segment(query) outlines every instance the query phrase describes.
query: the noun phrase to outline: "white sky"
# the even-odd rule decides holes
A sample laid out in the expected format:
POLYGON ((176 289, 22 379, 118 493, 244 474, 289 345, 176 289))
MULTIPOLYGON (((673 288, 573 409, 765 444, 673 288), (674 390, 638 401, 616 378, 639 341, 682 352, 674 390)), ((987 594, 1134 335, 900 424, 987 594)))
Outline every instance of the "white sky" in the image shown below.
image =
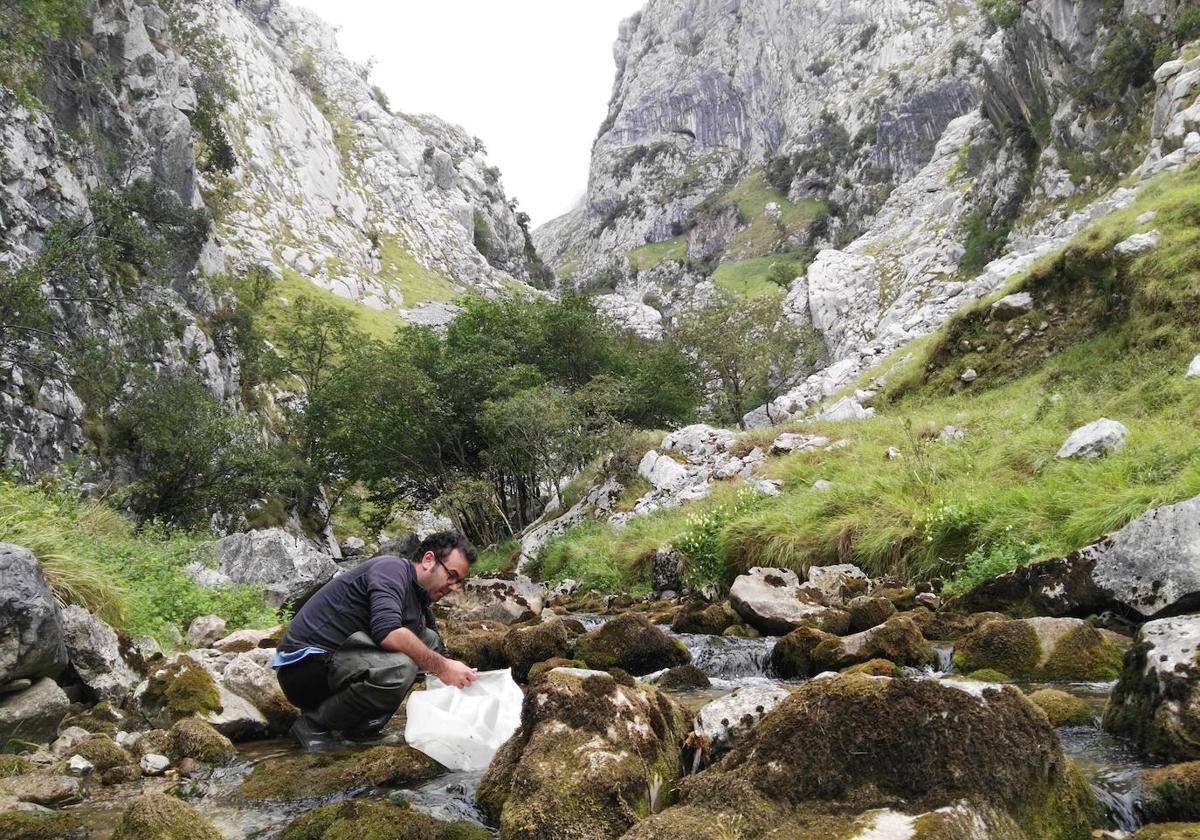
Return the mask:
POLYGON ((433 114, 459 125, 486 144, 489 161, 501 169, 506 194, 517 199, 536 227, 571 208, 585 192, 591 144, 604 117, 616 70, 611 50, 620 20, 640 9, 645 0, 461 0, 381 2, 377 0, 293 0, 339 28, 338 42, 342 52, 354 61, 376 60, 371 79, 386 92, 393 110, 433 114))

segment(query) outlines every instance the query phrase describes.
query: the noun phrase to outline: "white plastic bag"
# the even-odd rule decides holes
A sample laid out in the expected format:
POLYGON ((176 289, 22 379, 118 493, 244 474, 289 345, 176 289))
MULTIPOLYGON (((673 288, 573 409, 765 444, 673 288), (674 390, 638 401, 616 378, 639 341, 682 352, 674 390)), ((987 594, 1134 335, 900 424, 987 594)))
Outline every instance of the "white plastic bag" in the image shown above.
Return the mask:
POLYGON ((512 678, 510 669, 478 673, 476 681, 464 690, 446 686, 434 676, 426 676, 426 691, 412 693, 407 701, 405 736, 406 742, 450 769, 471 771, 485 769, 498 749, 519 727, 523 693, 512 678))

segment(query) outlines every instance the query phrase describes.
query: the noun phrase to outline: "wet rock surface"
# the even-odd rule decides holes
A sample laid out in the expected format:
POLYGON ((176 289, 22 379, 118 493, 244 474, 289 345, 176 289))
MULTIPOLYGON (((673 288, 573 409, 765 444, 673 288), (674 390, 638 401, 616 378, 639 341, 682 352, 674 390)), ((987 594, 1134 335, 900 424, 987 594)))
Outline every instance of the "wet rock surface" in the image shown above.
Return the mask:
POLYGON ((0 685, 22 678, 54 677, 65 667, 68 660, 59 608, 37 560, 29 549, 8 543, 0 543, 0 685))

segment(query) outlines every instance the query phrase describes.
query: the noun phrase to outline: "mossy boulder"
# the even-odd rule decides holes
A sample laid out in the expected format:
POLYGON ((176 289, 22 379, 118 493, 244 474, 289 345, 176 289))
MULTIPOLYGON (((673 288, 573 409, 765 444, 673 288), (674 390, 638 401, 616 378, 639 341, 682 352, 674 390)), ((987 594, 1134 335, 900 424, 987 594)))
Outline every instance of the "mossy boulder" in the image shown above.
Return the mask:
POLYGON ((286 827, 279 836, 279 840, 345 840, 350 837, 365 840, 490 840, 491 834, 480 826, 467 822, 444 822, 397 804, 358 799, 352 799, 317 808, 303 814, 286 827))
POLYGON ((694 665, 682 665, 670 669, 657 679, 657 687, 664 690, 681 691, 702 689, 711 687, 711 681, 707 675, 694 665))
POLYGON ((446 627, 442 637, 449 656, 481 670, 495 670, 510 667, 508 655, 505 649, 505 638, 509 631, 508 626, 498 622, 462 622, 446 627))
POLYGON ((499 826, 505 840, 530 840, 553 837, 592 840, 620 837, 632 824, 666 804, 682 772, 682 747, 691 726, 691 716, 666 694, 644 685, 623 685, 606 673, 563 669, 549 672, 531 686, 523 705, 521 729, 499 750, 476 791, 478 804, 499 826))
POLYGON ((579 638, 576 643, 575 657, 587 663, 590 668, 600 669, 619 668, 631 674, 639 676, 666 668, 690 663, 691 656, 681 642, 668 636, 660 629, 641 616, 627 613, 617 617, 579 638))
POLYGON ((568 650, 568 633, 562 621, 555 617, 524 627, 512 627, 504 638, 503 647, 510 664, 514 679, 522 683, 527 679, 530 668, 535 664, 549 659, 566 657, 568 650))
POLYGON ((700 606, 690 604, 678 613, 671 623, 672 630, 678 633, 718 635, 722 635, 726 629, 741 622, 741 617, 727 602, 700 606))
POLYGON ((850 616, 850 628, 857 632, 869 629, 883 623, 895 613, 896 609, 891 601, 883 597, 862 595, 851 599, 846 606, 850 616))
POLYGON ((901 672, 899 666, 887 659, 877 658, 842 669, 842 673, 853 674, 865 674, 873 676, 900 676, 901 672))
POLYGON ((168 734, 165 754, 176 760, 190 758, 212 764, 222 764, 231 760, 236 753, 231 741, 206 722, 195 718, 186 718, 175 723, 168 734))
POLYGON ((809 677, 817 673, 819 669, 813 657, 813 651, 823 643, 837 643, 837 637, 811 627, 800 627, 779 638, 772 649, 771 658, 771 665, 777 676, 783 679, 793 679, 809 677))
POLYGON ((1052 726, 1077 725, 1086 725, 1091 723, 1092 719, 1091 709, 1085 700, 1058 689, 1047 688, 1032 692, 1028 695, 1031 702, 1045 713, 1052 726))
POLYGON ((133 744, 133 751, 137 758, 151 753, 165 755, 169 754, 171 743, 171 737, 167 730, 161 729, 152 729, 139 734, 133 744))
POLYGON ((177 720, 195 715, 218 713, 222 710, 219 689, 214 679, 203 666, 189 656, 181 654, 150 673, 146 681, 134 694, 134 701, 140 708, 145 719, 152 724, 165 727, 177 720))
POLYGON ((124 765, 131 765, 136 763, 134 756, 106 735, 92 735, 76 745, 70 753, 80 755, 92 763, 96 771, 103 772, 112 768, 124 765))
POLYGON ((121 729, 126 719, 126 715, 107 701, 101 701, 83 712, 65 717, 60 725, 60 731, 71 726, 76 726, 93 733, 104 734, 112 736, 121 729))
POLYGON ((437 777, 447 772, 439 763, 410 747, 385 745, 350 754, 316 754, 294 755, 266 760, 257 765, 246 780, 236 789, 235 796, 243 800, 295 800, 378 787, 405 786, 437 777))
MULTIPOLYGON (((743 741, 715 766, 680 783, 680 807, 693 809, 694 825, 741 822, 743 837, 758 836, 792 816, 864 814, 887 803, 902 802, 910 815, 958 806, 964 800, 994 816, 998 831, 985 836, 1043 840, 1086 840, 1099 811, 1086 785, 1063 754, 1049 722, 1018 690, 1010 685, 967 691, 942 682, 841 674, 806 682, 775 707, 743 741)), ((681 823, 679 806, 650 819, 626 836, 634 839, 684 837, 669 827, 681 823)), ((857 833, 830 817, 827 834, 787 829, 779 836, 791 838, 854 837, 857 833)), ((929 824, 921 837, 964 837, 960 834, 933 833, 929 824)), ((718 837, 710 827, 692 836, 718 837)))
POLYGON ((83 840, 92 833, 77 816, 62 812, 27 811, 0 811, 0 840, 83 840))
POLYGON ((996 683, 1005 684, 1013 682, 1012 678, 1002 672, 992 669, 981 669, 971 672, 965 676, 965 679, 982 682, 996 683))
POLYGON ((1200 760, 1200 614, 1151 621, 1142 626, 1132 647, 1125 656, 1122 672, 1105 709, 1103 727, 1109 731, 1132 738, 1144 753, 1152 757, 1174 762, 1200 760))
POLYGON ((1015 678, 1062 680, 1106 680, 1115 678, 1121 670, 1123 639, 1116 634, 1095 628, 1080 619, 1039 617, 1027 619, 1006 619, 990 621, 956 643, 954 650, 954 666, 964 673, 981 669, 994 669, 1015 678))
POLYGON ((921 629, 924 636, 931 641, 954 641, 973 632, 988 621, 1008 619, 1008 616, 994 612, 966 613, 943 609, 932 611, 925 607, 919 606, 906 613, 921 629))
POLYGON ((222 836, 196 809, 177 798, 164 794, 152 793, 140 796, 127 808, 112 836, 112 840, 222 840, 222 836))
POLYGON ((1147 770, 1142 776, 1143 801, 1142 806, 1148 820, 1156 822, 1187 820, 1200 820, 1200 761, 1193 761, 1147 770))
POLYGON ((876 659, 885 659, 901 666, 920 666, 931 665, 936 662, 936 654, 915 623, 905 615, 895 615, 882 624, 856 634, 824 641, 812 650, 813 662, 819 670, 835 670, 876 659))

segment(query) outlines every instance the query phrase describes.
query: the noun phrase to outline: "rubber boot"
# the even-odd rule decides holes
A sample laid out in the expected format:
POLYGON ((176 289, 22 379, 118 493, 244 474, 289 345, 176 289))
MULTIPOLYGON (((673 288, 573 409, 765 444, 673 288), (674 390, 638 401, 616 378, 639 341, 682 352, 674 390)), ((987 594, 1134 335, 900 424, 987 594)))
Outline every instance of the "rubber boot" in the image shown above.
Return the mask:
POLYGON ((323 728, 313 717, 309 712, 297 718, 289 730, 289 734, 305 751, 320 751, 333 747, 336 743, 331 732, 323 728))
POLYGON ((381 719, 380 728, 387 722, 403 700, 411 684, 396 686, 383 686, 360 680, 349 685, 323 702, 313 713, 313 719, 321 728, 345 733, 363 731, 375 721, 381 719))

